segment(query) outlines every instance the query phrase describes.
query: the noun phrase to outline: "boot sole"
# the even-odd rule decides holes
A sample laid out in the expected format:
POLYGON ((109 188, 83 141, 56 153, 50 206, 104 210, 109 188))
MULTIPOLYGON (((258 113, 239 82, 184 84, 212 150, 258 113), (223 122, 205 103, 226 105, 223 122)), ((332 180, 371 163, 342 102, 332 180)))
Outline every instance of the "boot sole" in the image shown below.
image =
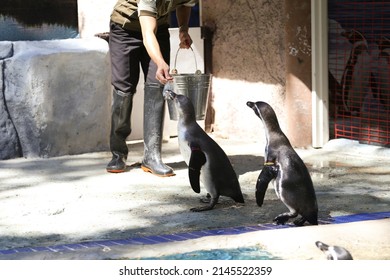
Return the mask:
POLYGON ((153 170, 145 166, 141 165, 141 169, 145 172, 147 172, 159 177, 168 177, 175 176, 176 174, 172 172, 172 173, 165 174, 161 174, 153 172, 153 170))
POLYGON ((107 169, 105 170, 109 173, 121 173, 125 172, 124 168, 122 171, 122 169, 118 170, 113 170, 107 169))

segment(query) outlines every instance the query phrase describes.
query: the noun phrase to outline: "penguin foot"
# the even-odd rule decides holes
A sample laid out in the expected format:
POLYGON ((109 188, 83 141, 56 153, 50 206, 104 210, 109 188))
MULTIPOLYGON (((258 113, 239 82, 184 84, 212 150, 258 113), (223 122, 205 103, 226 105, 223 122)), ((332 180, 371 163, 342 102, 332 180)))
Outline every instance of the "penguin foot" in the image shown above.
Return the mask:
MULTIPOLYGON (((198 212, 207 211, 213 209, 214 207, 218 202, 218 198, 211 198, 210 196, 210 199, 208 201, 209 204, 207 206, 192 208, 189 210, 193 212, 198 212)), ((207 201, 207 197, 208 197, 207 195, 206 199, 207 201)), ((205 202, 204 200, 203 202, 205 202)))
POLYGON ((289 217, 283 216, 278 216, 276 217, 275 217, 273 221, 276 222, 277 225, 283 225, 288 221, 289 217))
POLYGON ((210 194, 208 192, 205 197, 199 199, 200 202, 202 203, 206 203, 210 204, 212 199, 210 194))
POLYGON ((195 212, 199 212, 211 210, 215 207, 213 206, 208 205, 208 206, 193 208, 190 209, 190 211, 195 212))
POLYGON ((200 202, 202 203, 206 203, 210 204, 212 199, 211 200, 211 195, 207 193, 207 195, 205 197, 201 198, 200 197, 200 202))
POLYGON ((300 218, 299 218, 293 221, 294 225, 299 226, 303 226, 306 221, 307 220, 303 217, 302 217, 300 218))
POLYGON ((286 212, 288 213, 283 213, 275 217, 273 221, 276 222, 277 225, 284 225, 290 218, 294 218, 297 217, 298 214, 296 213, 286 212))

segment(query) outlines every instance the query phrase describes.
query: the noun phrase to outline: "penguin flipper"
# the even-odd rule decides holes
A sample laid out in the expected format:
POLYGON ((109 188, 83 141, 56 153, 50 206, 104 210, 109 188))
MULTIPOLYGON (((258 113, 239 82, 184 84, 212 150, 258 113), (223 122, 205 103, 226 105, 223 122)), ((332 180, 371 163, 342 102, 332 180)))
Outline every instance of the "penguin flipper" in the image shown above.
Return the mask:
POLYGON ((265 194, 269 184, 271 180, 275 179, 277 174, 278 168, 274 165, 265 165, 262 170, 258 178, 256 185, 256 202, 259 207, 261 207, 263 203, 265 194))
POLYGON ((189 174, 189 178, 192 189, 197 193, 200 193, 200 172, 201 168, 206 162, 206 157, 202 150, 201 150, 199 146, 195 145, 190 145, 191 151, 191 155, 189 161, 189 169, 188 167, 189 174))

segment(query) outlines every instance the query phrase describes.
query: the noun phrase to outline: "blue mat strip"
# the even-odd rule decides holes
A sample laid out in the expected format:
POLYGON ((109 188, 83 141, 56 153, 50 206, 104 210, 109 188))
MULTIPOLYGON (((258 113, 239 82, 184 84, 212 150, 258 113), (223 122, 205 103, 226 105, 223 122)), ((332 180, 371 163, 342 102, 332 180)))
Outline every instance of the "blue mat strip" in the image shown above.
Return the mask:
MULTIPOLYGON (((295 227, 294 225, 288 224, 284 225, 268 224, 260 224, 262 225, 244 226, 231 228, 196 231, 187 233, 165 234, 166 235, 149 236, 115 240, 96 241, 77 243, 79 244, 70 244, 41 247, 29 247, 0 250, 0 255, 7 255, 20 253, 45 252, 62 252, 66 251, 70 252, 82 249, 97 247, 107 247, 131 245, 147 245, 163 243, 177 241, 181 241, 199 238, 207 236, 230 235, 241 234, 255 231, 281 229, 295 227)), ((374 213, 365 213, 334 217, 319 220, 319 225, 332 224, 338 224, 381 219, 390 218, 390 212, 378 212, 374 213)))

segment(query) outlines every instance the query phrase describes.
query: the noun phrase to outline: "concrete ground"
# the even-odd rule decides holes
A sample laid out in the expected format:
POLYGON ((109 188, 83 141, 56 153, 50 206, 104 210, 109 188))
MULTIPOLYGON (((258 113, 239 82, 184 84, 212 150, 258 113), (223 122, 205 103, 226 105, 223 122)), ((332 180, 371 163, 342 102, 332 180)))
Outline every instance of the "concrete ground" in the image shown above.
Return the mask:
MULTIPOLYGON (((227 153, 237 173, 245 200, 245 204, 236 204, 228 198, 222 198, 216 208, 208 212, 192 213, 189 209, 199 205, 199 197, 205 195, 203 188, 201 195, 194 193, 189 185, 186 166, 178 150, 177 139, 173 138, 163 145, 164 161, 175 169, 176 177, 160 178, 144 172, 134 163, 141 161, 143 153, 143 143, 129 143, 128 173, 110 174, 104 170, 111 155, 107 152, 42 159, 17 159, 0 161, 0 252, 15 249, 70 244, 98 241, 128 239, 140 237, 192 232, 196 231, 242 227, 271 223, 273 218, 287 209, 278 199, 270 185, 262 208, 256 206, 254 194, 254 188, 263 163, 264 147, 258 143, 221 139, 215 139, 227 153)), ((173 253, 177 250, 188 250, 226 246, 258 244, 272 253, 285 259, 320 259, 324 257, 313 244, 317 240, 346 247, 359 259, 390 259, 390 243, 389 236, 390 219, 314 226, 294 227, 244 233, 239 235, 209 236, 183 241, 150 245, 79 249, 65 253, 47 252, 0 254, 0 259, 84 259, 135 258, 173 253)), ((340 216, 364 213, 390 212, 390 149, 375 146, 363 145, 353 141, 339 139, 330 141, 323 149, 296 149, 310 170, 316 191, 319 208, 319 220, 324 221, 340 216)))

